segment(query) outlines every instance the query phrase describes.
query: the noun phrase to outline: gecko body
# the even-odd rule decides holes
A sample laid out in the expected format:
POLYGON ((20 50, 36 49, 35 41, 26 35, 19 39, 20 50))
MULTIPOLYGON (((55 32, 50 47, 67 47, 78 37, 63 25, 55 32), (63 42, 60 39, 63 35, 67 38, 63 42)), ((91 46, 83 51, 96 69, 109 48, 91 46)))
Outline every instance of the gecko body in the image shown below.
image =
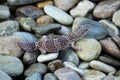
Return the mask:
POLYGON ((81 48, 76 46, 75 44, 74 46, 74 41, 76 41, 83 38, 88 30, 88 27, 79 27, 74 31, 72 32, 68 35, 63 36, 56 38, 50 39, 52 38, 47 38, 46 36, 42 36, 37 42, 30 43, 26 43, 20 42, 17 44, 25 50, 29 52, 34 52, 32 51, 40 50, 42 54, 44 54, 48 52, 56 52, 64 49, 71 45, 72 48, 74 49, 81 50, 81 48))

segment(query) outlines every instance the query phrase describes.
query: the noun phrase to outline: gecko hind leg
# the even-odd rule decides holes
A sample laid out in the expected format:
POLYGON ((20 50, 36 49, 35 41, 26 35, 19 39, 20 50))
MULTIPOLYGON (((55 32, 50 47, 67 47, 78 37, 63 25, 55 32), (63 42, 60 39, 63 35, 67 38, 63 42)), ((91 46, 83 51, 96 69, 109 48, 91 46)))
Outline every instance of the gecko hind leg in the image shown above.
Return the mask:
POLYGON ((76 42, 72 42, 71 45, 72 48, 78 51, 82 51, 82 49, 79 45, 79 47, 74 44, 76 42))

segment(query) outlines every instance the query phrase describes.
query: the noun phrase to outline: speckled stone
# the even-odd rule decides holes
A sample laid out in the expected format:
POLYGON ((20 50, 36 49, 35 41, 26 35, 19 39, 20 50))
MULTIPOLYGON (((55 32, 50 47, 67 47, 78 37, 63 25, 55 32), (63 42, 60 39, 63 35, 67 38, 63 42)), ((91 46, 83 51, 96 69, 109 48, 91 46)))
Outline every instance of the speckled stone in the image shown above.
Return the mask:
POLYGON ((57 80, 56 76, 54 74, 50 73, 46 73, 43 79, 46 80, 57 80))
POLYGON ((38 73, 35 73, 25 78, 25 80, 42 80, 42 75, 38 73))
POLYGON ((120 1, 120 0, 103 0, 105 1, 101 1, 95 8, 93 12, 93 15, 97 18, 107 18, 112 16, 115 11, 119 9, 120 1))
POLYGON ((0 80, 12 80, 12 78, 7 74, 1 70, 0 71, 0 80))
POLYGON ((18 76, 22 74, 23 72, 24 67, 22 61, 19 61, 21 60, 16 57, 10 56, 0 56, 0 70, 4 71, 6 73, 11 76, 18 76))

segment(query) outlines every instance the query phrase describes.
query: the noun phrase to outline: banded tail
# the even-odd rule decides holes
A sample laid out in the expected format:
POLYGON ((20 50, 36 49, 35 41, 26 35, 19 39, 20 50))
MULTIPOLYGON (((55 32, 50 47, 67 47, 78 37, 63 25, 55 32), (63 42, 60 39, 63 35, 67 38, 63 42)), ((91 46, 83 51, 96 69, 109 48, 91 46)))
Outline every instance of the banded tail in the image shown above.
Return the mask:
POLYGON ((69 41, 72 41, 70 42, 75 41, 76 41, 83 38, 86 34, 89 28, 88 26, 84 27, 79 27, 75 30, 71 32, 68 36, 69 41))

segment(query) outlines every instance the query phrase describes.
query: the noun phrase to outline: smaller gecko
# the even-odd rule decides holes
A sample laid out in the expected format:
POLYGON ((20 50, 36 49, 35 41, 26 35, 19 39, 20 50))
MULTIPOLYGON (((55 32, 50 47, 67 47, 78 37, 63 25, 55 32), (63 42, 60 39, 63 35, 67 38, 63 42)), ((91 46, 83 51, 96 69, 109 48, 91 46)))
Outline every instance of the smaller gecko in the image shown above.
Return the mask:
POLYGON ((33 43, 27 42, 18 42, 18 45, 23 49, 28 52, 33 52, 39 50, 40 50, 42 54, 46 54, 48 52, 56 52, 62 50, 63 50, 71 45, 72 48, 78 50, 80 50, 81 52, 82 48, 78 47, 75 45, 74 46, 74 42, 78 40, 83 38, 86 34, 89 28, 90 27, 79 27, 74 31, 73 31, 68 35, 66 35, 61 37, 50 39, 52 38, 47 38, 46 36, 42 36, 37 42, 31 42, 33 43))

